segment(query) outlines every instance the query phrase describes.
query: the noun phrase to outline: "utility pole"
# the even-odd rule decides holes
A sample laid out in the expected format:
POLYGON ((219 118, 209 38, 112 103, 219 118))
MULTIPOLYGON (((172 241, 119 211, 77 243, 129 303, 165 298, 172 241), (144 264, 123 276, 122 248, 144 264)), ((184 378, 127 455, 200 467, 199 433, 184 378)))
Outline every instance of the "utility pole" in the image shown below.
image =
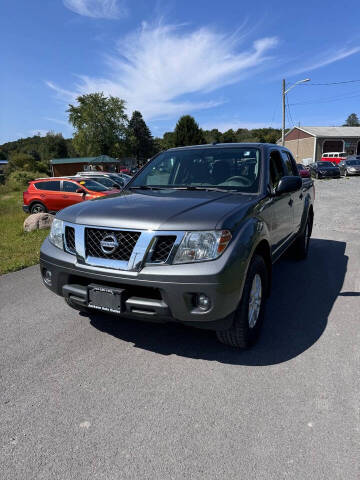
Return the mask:
POLYGON ((286 86, 285 79, 283 79, 282 82, 282 146, 286 145, 285 144, 285 108, 286 90, 286 86))
POLYGON ((307 79, 300 80, 296 82, 288 88, 286 90, 286 82, 284 78, 282 81, 282 144, 284 147, 285 143, 285 110, 286 94, 293 88, 297 85, 301 83, 305 83, 310 81, 310 78, 305 78, 307 79))

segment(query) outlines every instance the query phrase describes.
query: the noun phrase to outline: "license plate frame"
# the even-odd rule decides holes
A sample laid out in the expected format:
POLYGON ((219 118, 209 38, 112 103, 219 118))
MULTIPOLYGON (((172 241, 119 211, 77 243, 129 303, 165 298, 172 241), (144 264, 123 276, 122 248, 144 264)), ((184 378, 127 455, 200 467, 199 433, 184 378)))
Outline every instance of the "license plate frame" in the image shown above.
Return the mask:
POLYGON ((117 314, 121 314, 123 311, 123 295, 124 289, 94 284, 90 284, 88 287, 88 307, 96 310, 108 313, 117 314))

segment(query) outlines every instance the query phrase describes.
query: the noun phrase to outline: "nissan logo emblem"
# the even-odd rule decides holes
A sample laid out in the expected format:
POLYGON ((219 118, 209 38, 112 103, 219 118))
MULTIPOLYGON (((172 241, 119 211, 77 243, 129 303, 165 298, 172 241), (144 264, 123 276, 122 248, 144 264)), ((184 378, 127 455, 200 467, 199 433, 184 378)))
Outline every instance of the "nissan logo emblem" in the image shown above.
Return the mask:
POLYGON ((100 247, 103 253, 107 255, 114 253, 117 248, 118 248, 119 244, 117 239, 115 235, 113 234, 107 234, 100 242, 100 247))

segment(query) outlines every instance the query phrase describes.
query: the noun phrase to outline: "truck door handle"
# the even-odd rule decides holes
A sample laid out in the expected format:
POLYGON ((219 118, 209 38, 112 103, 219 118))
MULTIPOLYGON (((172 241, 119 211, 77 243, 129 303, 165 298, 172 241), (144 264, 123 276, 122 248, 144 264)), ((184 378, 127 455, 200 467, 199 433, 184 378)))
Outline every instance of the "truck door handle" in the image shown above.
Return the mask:
POLYGON ((299 197, 301 199, 303 199, 303 193, 301 193, 299 197))
POLYGON ((45 194, 40 194, 41 199, 42 198, 45 198, 45 194))
POLYGON ((290 207, 293 205, 293 201, 290 197, 290 199, 288 203, 290 207))
POLYGON ((63 195, 63 198, 68 198, 68 195, 63 195))

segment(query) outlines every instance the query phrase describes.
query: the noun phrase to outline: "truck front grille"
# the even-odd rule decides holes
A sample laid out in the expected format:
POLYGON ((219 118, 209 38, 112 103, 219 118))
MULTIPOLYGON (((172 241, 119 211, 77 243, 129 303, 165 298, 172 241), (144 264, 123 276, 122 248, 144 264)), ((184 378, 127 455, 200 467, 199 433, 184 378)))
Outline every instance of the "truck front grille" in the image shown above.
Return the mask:
POLYGON ((154 249, 151 256, 151 263, 165 263, 168 258, 177 236, 159 236, 156 241, 154 249))
POLYGON ((74 254, 75 252, 75 230, 73 227, 67 226, 65 228, 65 242, 66 250, 70 253, 74 254))
POLYGON ((86 256, 108 259, 129 261, 134 248, 140 235, 140 232, 111 230, 91 228, 85 228, 85 242, 86 256), (112 243, 115 247, 110 247, 112 243))

